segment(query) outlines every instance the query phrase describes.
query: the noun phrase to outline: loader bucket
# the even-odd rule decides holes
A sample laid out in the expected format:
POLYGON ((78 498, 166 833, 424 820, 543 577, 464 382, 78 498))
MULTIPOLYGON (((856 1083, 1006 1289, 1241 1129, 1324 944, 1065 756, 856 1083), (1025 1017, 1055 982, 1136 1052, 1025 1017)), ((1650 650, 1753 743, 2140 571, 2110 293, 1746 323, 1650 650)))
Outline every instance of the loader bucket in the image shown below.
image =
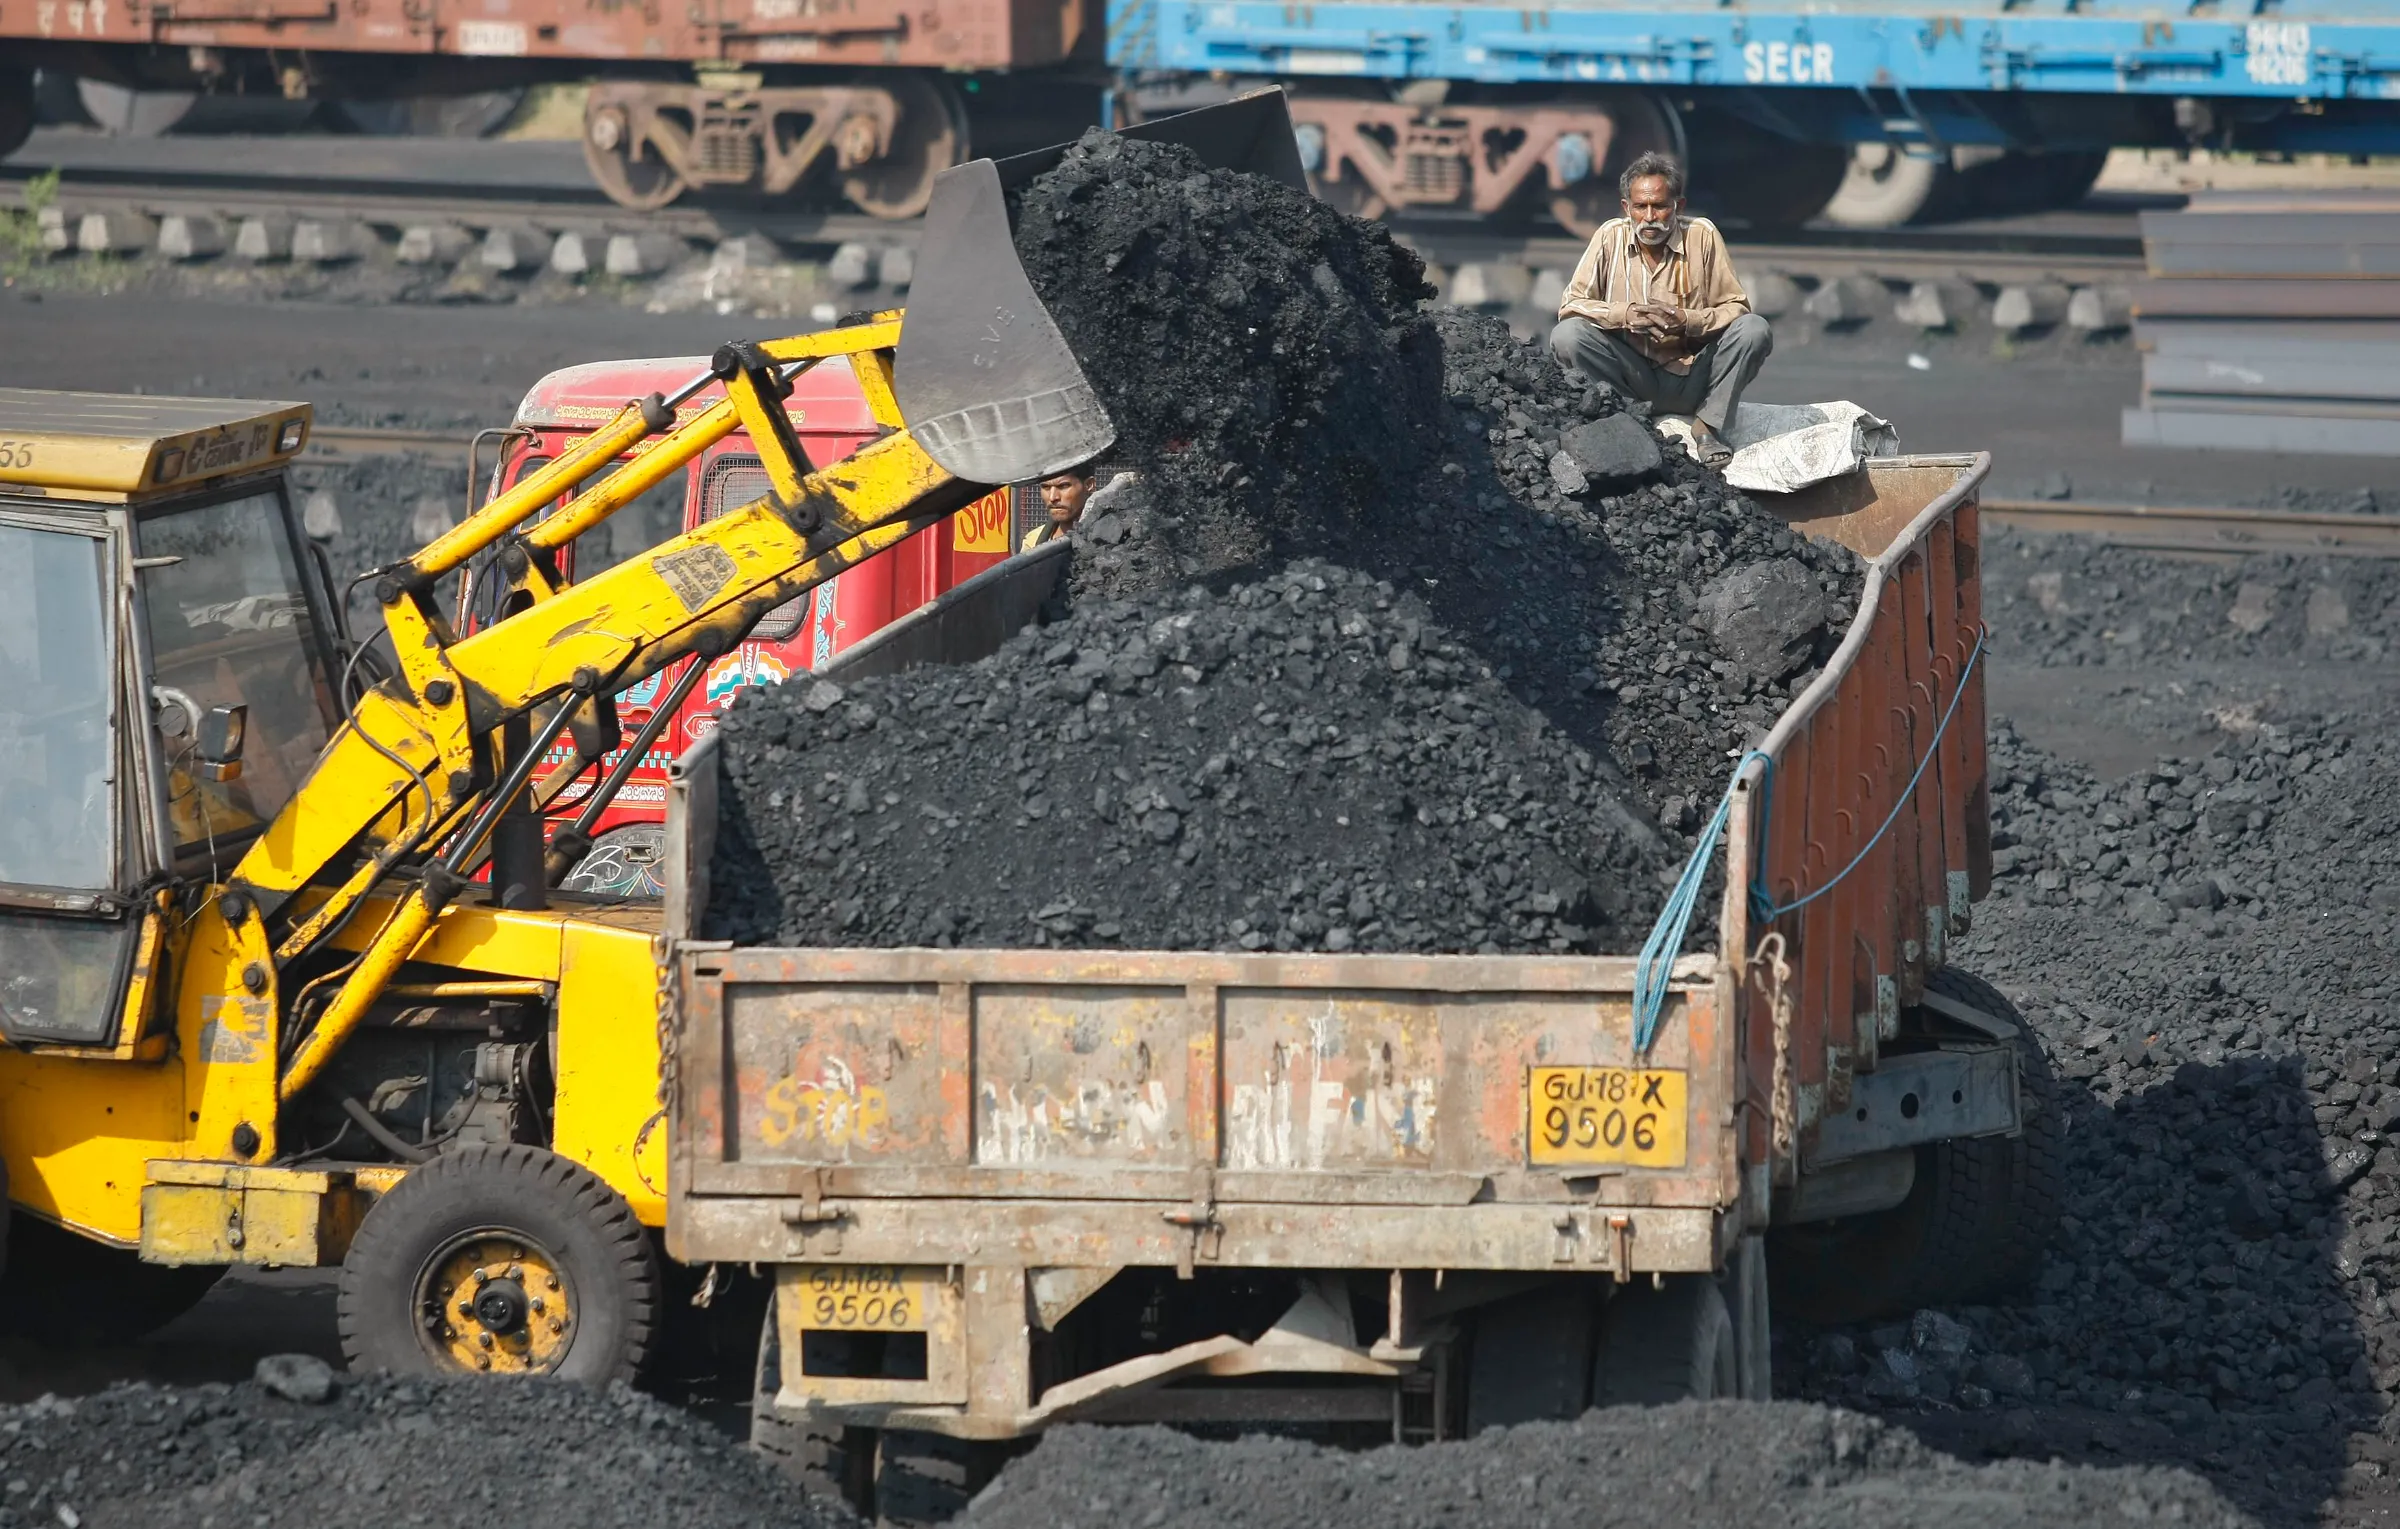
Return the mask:
MULTIPOLYGON (((895 363, 894 387, 903 416, 929 457, 958 478, 992 486, 1040 478, 1097 457, 1115 440, 1114 426, 1016 256, 1005 193, 1058 164, 1071 145, 1064 144, 1003 160, 976 159, 939 175, 928 206, 895 363)), ((1282 92, 1274 90, 1126 129, 1125 136, 1183 144, 1210 166, 1262 174, 1307 189, 1282 92)))

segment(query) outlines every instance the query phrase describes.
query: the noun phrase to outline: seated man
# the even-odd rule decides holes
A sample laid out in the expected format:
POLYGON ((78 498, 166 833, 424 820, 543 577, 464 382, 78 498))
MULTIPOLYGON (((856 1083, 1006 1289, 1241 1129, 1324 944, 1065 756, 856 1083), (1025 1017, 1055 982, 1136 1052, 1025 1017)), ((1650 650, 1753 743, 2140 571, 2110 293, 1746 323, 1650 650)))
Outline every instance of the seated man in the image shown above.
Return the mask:
POLYGON ((1695 442, 1702 461, 1719 466, 1732 452, 1718 438, 1732 421, 1741 396, 1773 348, 1768 321, 1752 313, 1720 234, 1708 219, 1684 216, 1684 177, 1680 166, 1666 154, 1644 153, 1627 166, 1620 178, 1623 217, 1606 222, 1594 236, 1562 298, 1550 348, 1564 368, 1668 414, 1696 415, 1695 442))
POLYGON ((1039 482, 1039 491, 1049 518, 1045 523, 1028 532, 1022 540, 1019 553, 1028 552, 1071 531, 1080 519, 1092 494, 1097 468, 1097 462, 1087 462, 1048 476, 1039 482))

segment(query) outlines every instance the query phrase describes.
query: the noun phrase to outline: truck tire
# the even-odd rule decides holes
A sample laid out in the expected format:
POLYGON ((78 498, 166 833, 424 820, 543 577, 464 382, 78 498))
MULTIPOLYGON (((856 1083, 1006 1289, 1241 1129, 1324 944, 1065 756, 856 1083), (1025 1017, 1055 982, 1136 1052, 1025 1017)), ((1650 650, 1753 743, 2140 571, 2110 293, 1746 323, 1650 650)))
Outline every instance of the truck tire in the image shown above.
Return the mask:
POLYGON ((1776 1308, 1815 1323, 1843 1323, 1905 1313, 1918 1308, 1989 1300, 2024 1282, 2038 1263, 2058 1224, 2063 1188, 2063 1125, 2057 1086, 2045 1053, 2013 1006, 1989 984, 1952 968, 1929 978, 1929 987, 2010 1025, 2017 1032, 2024 1127, 2020 1134, 1928 1143, 1917 1149, 1916 1176, 1906 1201, 1886 1212, 1778 1230, 1771 1238, 1770 1264, 1776 1308))
POLYGON ((874 1522, 882 1529, 912 1529, 946 1523, 961 1514, 998 1472, 1001 1452, 990 1444, 917 1431, 885 1429, 876 1434, 874 1482, 874 1522))
POLYGON ((1606 1306, 1594 1383, 1595 1402, 1600 1405, 1663 1405, 1686 1400, 1733 1399, 1740 1395, 1737 1342, 1732 1319, 1717 1281, 1706 1275, 1669 1275, 1662 1286, 1635 1285, 1624 1290, 1606 1306))
POLYGON ((0 1275, 0 1330, 50 1348, 102 1346, 130 1342, 146 1336, 191 1310, 224 1275, 224 1267, 212 1265, 163 1265, 144 1263, 135 1252, 103 1244, 47 1221, 12 1213, 8 1216, 12 1257, 0 1275))
POLYGON ((1592 1360, 1597 1324, 1597 1293, 1588 1281, 1571 1279, 1495 1302, 1476 1311, 1467 1366, 1467 1433, 1534 1421, 1571 1419, 1581 1415, 1591 1403, 1592 1360))
POLYGON ((780 1342, 774 1300, 770 1295, 759 1348, 749 1433, 750 1445, 784 1475, 805 1490, 839 1499, 863 1515, 871 1508, 871 1485, 876 1452, 872 1429, 812 1426, 778 1414, 773 1403, 782 1385, 780 1342))
POLYGON ((2004 1022, 2016 1031, 2024 1128, 2016 1137, 1989 1137, 1953 1144, 1953 1157, 1972 1161, 1972 1173, 1960 1173, 1955 1199, 1967 1250, 1960 1260, 1929 1278, 1925 1304, 1986 1301, 2019 1288, 2033 1276, 2057 1230, 2063 1206, 2065 1175, 2063 1100, 2048 1054, 2014 1005, 1992 985, 1964 971, 1945 967, 1929 980, 1929 987, 2004 1022))
POLYGON ((648 1361, 659 1324, 660 1274, 650 1238, 622 1197, 586 1169, 541 1148, 512 1144, 461 1147, 411 1171, 367 1212, 343 1265, 337 1313, 344 1352, 352 1368, 431 1376, 485 1373, 540 1374, 595 1385, 634 1380, 648 1361))

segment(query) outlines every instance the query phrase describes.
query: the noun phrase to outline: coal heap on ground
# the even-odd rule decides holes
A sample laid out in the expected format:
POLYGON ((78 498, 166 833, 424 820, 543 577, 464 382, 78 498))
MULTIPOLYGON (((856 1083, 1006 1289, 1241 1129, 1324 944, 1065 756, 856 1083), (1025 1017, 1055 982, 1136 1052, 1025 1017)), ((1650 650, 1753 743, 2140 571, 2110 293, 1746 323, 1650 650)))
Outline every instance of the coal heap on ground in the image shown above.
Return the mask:
POLYGON ((1019 253, 1121 431, 1114 458, 1142 479, 1086 518, 1050 629, 971 669, 876 680, 837 705, 812 686, 747 695, 724 726, 730 829, 711 927, 739 940, 1432 950, 1626 949, 1638 942, 1731 763, 1828 653, 1856 598, 1857 560, 1799 537, 1495 322, 1423 311, 1422 265, 1384 232, 1268 180, 1206 169, 1179 147, 1092 136, 1019 194, 1019 253), (1164 620, 1224 631, 1227 656, 1196 665, 1162 656, 1164 620), (1439 655, 1437 669, 1393 667, 1416 652, 1439 655))
POLYGON ((116 1387, 97 1395, 0 1408, 0 1525, 86 1525, 93 1529, 184 1529, 211 1524, 314 1529, 336 1524, 463 1526, 505 1522, 531 1529, 594 1529, 672 1524, 681 1529, 815 1529, 857 1523, 845 1509, 805 1494, 754 1454, 682 1410, 619 1385, 604 1392, 552 1381, 476 1379, 436 1382, 331 1374, 320 1360, 279 1355, 259 1365, 264 1384, 116 1387))
POLYGON ((1011 1464, 959 1522, 977 1529, 1054 1529, 1067 1524, 1144 1524, 1159 1529, 1299 1529, 1370 1524, 1396 1529, 1473 1524, 1532 1523, 1635 1529, 1668 1523, 1698 1529, 1817 1529, 2034 1529, 2106 1523, 2170 1522, 2196 1529, 2231 1529, 2251 1522, 2190 1473, 2153 1469, 2067 1469, 2016 1462, 1972 1467, 1934 1453, 1906 1434, 1856 1414, 1797 1404, 1685 1403, 1667 1407, 1598 1409, 1571 1423, 1533 1424, 1491 1431, 1462 1442, 1346 1452, 1263 1436, 1210 1444, 1167 1429, 1070 1426, 1052 1430, 1030 1456, 1011 1464))
POLYGON ((1352 570, 1307 561, 1219 595, 1199 586, 1144 602, 1086 602, 1058 624, 1025 630, 984 663, 837 684, 800 679, 737 705, 722 726, 730 792, 711 934, 743 943, 1118 944, 1136 948, 1557 951, 1619 948, 1651 913, 1670 848, 1627 803, 1626 783, 1506 693, 1474 655, 1428 621, 1421 602, 1352 570))

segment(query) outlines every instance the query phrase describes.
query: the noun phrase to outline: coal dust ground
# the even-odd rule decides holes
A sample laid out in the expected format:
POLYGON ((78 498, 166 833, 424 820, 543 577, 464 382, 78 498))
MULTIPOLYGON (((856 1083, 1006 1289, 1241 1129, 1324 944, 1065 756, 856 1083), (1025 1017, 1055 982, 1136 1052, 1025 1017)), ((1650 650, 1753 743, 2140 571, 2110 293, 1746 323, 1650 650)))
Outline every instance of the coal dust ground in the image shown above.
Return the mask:
POLYGON ((383 1376, 336 1376, 317 1359, 267 1361, 275 1380, 165 1387, 137 1382, 79 1398, 49 1396, 0 1410, 0 1525, 104 1529, 310 1529, 357 1522, 442 1529, 500 1522, 557 1529, 676 1525, 678 1529, 810 1529, 856 1522, 844 1509, 805 1495, 744 1447, 677 1407, 620 1386, 606 1392, 531 1380, 399 1381, 383 1376))
POLYGON ((1880 1413, 1963 1455, 2175 1463, 2199 1471, 2268 1523, 2392 1523, 2400 1477, 2400 1148, 2400 1071, 2390 1039, 2400 974, 2400 719, 2388 658, 2400 611, 2390 566, 2359 559, 2178 560, 2057 539, 1999 536, 1987 541, 1984 598, 1993 629, 1995 885, 1952 960, 2000 985, 2043 1036, 2064 1085, 2069 1188, 2061 1237, 2031 1290, 2011 1302, 1814 1333, 1787 1322, 1779 1332, 1779 1388, 1880 1413))

